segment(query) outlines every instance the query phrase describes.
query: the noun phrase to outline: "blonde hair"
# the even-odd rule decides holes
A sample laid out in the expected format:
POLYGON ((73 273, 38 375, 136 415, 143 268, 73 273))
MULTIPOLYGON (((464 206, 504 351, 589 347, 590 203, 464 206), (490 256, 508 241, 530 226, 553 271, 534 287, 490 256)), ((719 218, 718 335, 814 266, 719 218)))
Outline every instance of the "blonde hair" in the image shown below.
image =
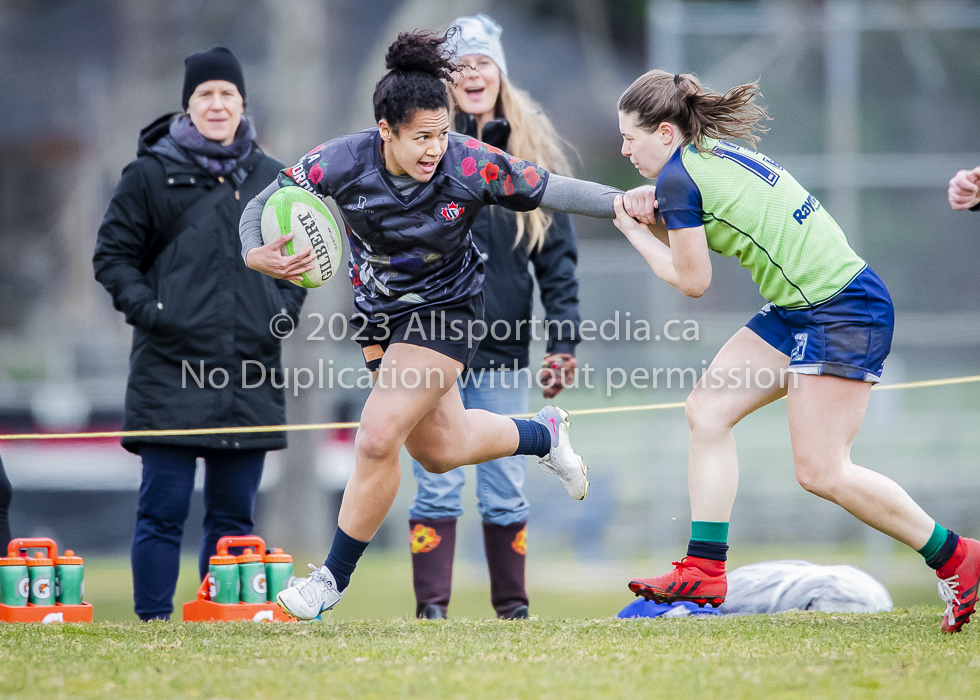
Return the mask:
MULTIPOLYGON (((555 174, 569 175, 571 167, 560 145, 562 141, 549 118, 545 115, 539 104, 525 91, 511 84, 501 71, 497 111, 498 115, 506 118, 512 126, 507 149, 514 156, 530 161, 555 174)), ((552 216, 546 211, 539 208, 525 213, 517 213, 517 232, 514 243, 515 247, 526 237, 527 252, 540 251, 547 231, 553 221, 552 216)))
POLYGON ((674 124, 680 129, 686 140, 701 152, 706 150, 703 145, 704 139, 741 139, 753 146, 758 142, 758 133, 769 131, 757 123, 763 119, 770 119, 765 109, 753 103, 761 94, 757 81, 737 86, 722 94, 703 87, 692 73, 675 75, 662 70, 651 70, 635 80, 619 99, 619 111, 636 116, 638 127, 651 132, 664 122, 674 124))
MULTIPOLYGON (((501 70, 499 92, 494 115, 507 118, 511 128, 506 150, 512 155, 539 165, 551 173, 570 175, 571 171, 570 164, 561 147, 565 142, 558 134, 549 118, 545 115, 540 105, 525 91, 511 84, 501 70)), ((529 253, 540 250, 553 219, 548 212, 539 208, 528 212, 515 212, 517 229, 514 246, 520 245, 523 239, 529 253)), ((460 109, 454 98, 453 104, 455 111, 460 109)))

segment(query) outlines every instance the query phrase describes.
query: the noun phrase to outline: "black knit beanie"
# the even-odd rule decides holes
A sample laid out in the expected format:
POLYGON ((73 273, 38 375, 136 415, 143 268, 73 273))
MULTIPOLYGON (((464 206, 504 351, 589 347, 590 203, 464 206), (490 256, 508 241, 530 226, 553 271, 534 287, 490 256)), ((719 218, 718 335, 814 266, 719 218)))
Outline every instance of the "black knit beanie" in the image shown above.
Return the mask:
POLYGON ((234 84, 238 89, 244 101, 246 96, 243 72, 237 59, 231 51, 224 47, 217 46, 208 51, 194 54, 185 59, 185 76, 182 95, 182 106, 186 111, 191 96, 199 84, 212 80, 223 80, 234 84))

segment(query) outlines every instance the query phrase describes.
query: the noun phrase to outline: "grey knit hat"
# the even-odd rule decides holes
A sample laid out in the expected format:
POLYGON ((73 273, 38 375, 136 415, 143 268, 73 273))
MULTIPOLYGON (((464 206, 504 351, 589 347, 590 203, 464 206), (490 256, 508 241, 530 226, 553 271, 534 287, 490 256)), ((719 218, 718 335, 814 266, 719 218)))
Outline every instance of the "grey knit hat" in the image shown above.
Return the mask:
POLYGON ((454 62, 463 56, 475 54, 482 55, 492 59, 502 73, 506 76, 507 72, 506 62, 500 38, 503 30, 489 17, 482 13, 475 16, 457 18, 452 24, 458 29, 448 40, 445 44, 447 55, 454 62))

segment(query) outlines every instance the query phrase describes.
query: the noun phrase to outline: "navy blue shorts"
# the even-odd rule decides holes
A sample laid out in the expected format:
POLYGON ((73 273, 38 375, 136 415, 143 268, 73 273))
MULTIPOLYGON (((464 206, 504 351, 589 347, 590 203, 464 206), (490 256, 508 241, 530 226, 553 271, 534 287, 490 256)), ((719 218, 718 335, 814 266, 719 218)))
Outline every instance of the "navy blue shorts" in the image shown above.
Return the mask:
POLYGON ((894 325, 894 312, 891 298, 883 282, 870 267, 866 267, 847 286, 831 299, 811 308, 787 309, 769 303, 745 325, 775 348, 790 357, 789 371, 802 374, 827 375, 875 383, 879 382, 884 362, 890 351, 894 325))
POLYGON ((480 341, 486 334, 484 320, 484 295, 482 291, 476 295, 451 304, 426 308, 403 315, 389 323, 364 325, 364 318, 356 316, 350 321, 353 328, 362 326, 354 338, 361 347, 367 369, 372 372, 380 369, 383 354, 392 343, 405 343, 429 348, 462 363, 464 368, 469 367, 478 349, 480 341))

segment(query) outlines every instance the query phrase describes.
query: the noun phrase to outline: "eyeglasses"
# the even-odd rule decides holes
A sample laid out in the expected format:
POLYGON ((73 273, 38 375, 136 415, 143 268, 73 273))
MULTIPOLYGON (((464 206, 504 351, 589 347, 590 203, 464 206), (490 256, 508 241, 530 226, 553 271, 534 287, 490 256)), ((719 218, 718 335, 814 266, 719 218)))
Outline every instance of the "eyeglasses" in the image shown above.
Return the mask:
POLYGON ((470 63, 462 61, 457 64, 460 69, 464 73, 468 70, 479 73, 492 64, 493 62, 489 59, 484 58, 475 63, 470 63))

